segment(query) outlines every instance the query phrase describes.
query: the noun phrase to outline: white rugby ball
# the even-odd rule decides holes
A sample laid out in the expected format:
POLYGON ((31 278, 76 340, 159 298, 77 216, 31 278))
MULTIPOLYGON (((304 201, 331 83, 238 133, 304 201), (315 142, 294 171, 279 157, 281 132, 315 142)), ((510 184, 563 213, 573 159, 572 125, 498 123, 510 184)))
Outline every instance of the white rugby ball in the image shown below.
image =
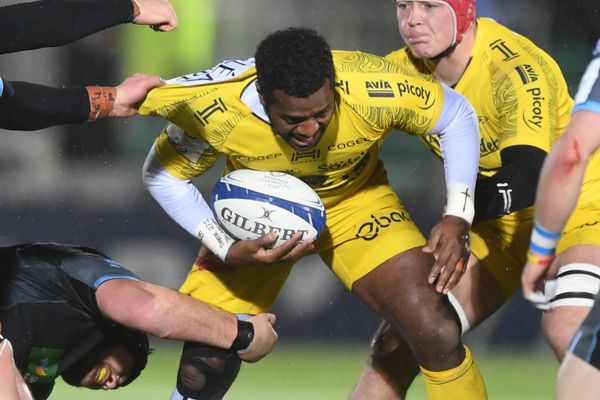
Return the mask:
POLYGON ((321 200, 315 191, 301 180, 291 175, 281 172, 258 171, 246 169, 240 169, 223 176, 214 187, 211 197, 211 206, 217 220, 226 231, 237 240, 255 239, 270 232, 277 232, 279 236, 274 246, 278 246, 287 240, 296 232, 300 231, 304 232, 303 239, 319 237, 325 226, 326 218, 325 209, 321 200))

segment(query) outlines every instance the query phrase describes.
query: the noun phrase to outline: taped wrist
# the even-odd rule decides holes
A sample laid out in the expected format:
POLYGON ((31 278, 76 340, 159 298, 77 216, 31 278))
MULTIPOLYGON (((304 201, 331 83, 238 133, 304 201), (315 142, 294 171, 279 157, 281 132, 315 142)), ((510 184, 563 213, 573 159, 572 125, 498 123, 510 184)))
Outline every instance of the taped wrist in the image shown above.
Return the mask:
POLYGON ((527 260, 536 264, 547 265, 551 263, 554 258, 555 250, 557 244, 561 236, 561 232, 553 232, 546 229, 537 222, 535 222, 532 232, 530 242, 527 260))
POLYGON ((112 87, 96 86, 87 86, 86 89, 88 93, 90 106, 88 121, 95 121, 95 120, 109 117, 114 107, 116 99, 116 88, 112 87))
POLYGON ((229 249, 235 241, 229 234, 227 234, 214 218, 208 218, 200 223, 197 229, 196 228, 198 238, 201 240, 203 245, 207 248, 222 261, 224 262, 229 249))
POLYGON ((453 184, 448 187, 446 212, 443 215, 451 215, 459 217, 465 220, 470 224, 472 223, 475 212, 474 207, 474 189, 463 184, 453 184))
POLYGON ((229 349, 230 351, 235 352, 247 349, 254 337, 254 327, 252 323, 245 321, 238 320, 238 331, 237 335, 229 349))

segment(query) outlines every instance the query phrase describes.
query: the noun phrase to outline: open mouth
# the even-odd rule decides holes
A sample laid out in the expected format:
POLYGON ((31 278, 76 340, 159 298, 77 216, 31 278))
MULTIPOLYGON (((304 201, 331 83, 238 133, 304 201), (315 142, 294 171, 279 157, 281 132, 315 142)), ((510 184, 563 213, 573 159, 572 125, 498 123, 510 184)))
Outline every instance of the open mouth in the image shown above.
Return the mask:
POLYGON ((290 135, 289 140, 290 144, 295 148, 309 148, 313 147, 317 144, 321 134, 317 132, 314 136, 308 137, 297 135, 290 135))

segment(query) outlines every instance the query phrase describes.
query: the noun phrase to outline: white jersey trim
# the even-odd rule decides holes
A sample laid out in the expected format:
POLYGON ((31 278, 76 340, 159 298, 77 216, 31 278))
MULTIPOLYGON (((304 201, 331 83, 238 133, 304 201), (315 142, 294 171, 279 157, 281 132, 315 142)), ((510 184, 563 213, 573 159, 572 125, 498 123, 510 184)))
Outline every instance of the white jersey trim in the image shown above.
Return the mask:
POLYGON ((231 60, 227 60, 223 61, 209 69, 198 72, 177 77, 166 81, 169 84, 178 84, 186 86, 194 86, 218 83, 232 80, 254 66, 255 65, 254 58, 247 58, 249 59, 231 60))

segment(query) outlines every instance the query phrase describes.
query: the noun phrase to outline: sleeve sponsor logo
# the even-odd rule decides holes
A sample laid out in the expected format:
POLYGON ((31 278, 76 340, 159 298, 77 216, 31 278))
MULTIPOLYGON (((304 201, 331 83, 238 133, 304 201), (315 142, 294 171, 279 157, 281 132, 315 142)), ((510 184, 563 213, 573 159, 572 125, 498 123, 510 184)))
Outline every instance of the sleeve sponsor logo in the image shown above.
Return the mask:
POLYGON ((365 86, 367 93, 369 97, 379 97, 394 98, 395 96, 393 89, 390 83, 383 80, 377 81, 366 81, 365 86))
POLYGON ((526 85, 530 83, 532 83, 538 80, 538 75, 531 65, 527 64, 523 64, 516 67, 515 68, 523 84, 526 85))
POLYGON ((525 111, 522 116, 524 122, 531 130, 537 131, 542 128, 542 124, 543 120, 542 111, 543 101, 545 101, 545 97, 543 97, 541 88, 532 88, 527 90, 527 93, 531 96, 530 99, 531 103, 530 105, 531 109, 529 111, 525 111))
POLYGON ((241 74, 250 68, 254 66, 254 58, 247 58, 249 59, 237 60, 226 60, 209 69, 171 79, 166 82, 169 84, 178 84, 186 86, 192 86, 209 84, 221 82, 233 79, 241 74))
POLYGON ((403 82, 397 82, 397 85, 400 97, 407 95, 413 96, 423 100, 424 102, 423 106, 419 106, 419 108, 424 109, 428 109, 434 105, 435 101, 430 102, 431 98, 431 91, 427 90, 425 87, 412 84, 407 79, 403 82))

